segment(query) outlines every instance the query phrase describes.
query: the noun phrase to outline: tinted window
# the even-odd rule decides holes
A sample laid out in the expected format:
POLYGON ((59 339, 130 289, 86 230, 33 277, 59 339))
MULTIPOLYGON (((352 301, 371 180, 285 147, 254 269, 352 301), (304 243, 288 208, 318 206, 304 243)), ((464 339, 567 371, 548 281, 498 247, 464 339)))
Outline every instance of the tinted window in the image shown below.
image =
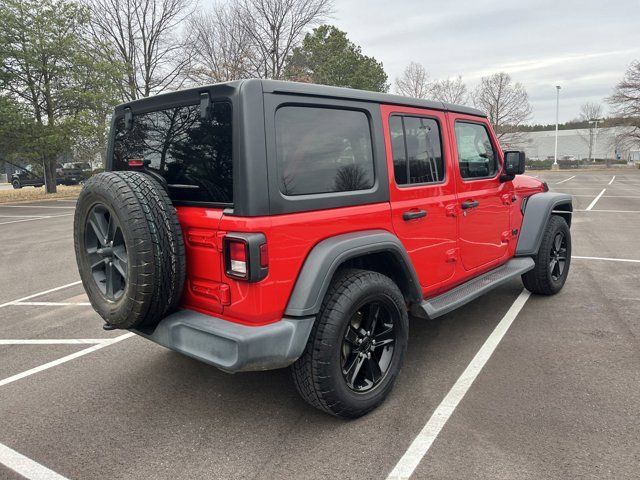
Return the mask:
POLYGON ((444 181, 445 175, 445 168, 440 138, 439 125, 435 119, 409 116, 391 116, 390 121, 390 130, 395 180, 398 185, 436 183, 444 181))
POLYGON ((392 149, 395 180, 397 184, 402 185, 407 184, 408 172, 408 165, 406 159, 406 150, 402 117, 398 116, 392 116, 390 119, 390 133, 392 149))
POLYGON ((458 150, 458 156, 459 166, 462 178, 468 179, 483 178, 489 178, 495 176, 498 170, 498 162, 497 157, 491 143, 490 138, 485 126, 479 124, 460 122, 456 122, 455 127, 456 138, 458 150))
POLYGON ((370 189, 374 183, 374 172, 371 136, 368 118, 364 113, 356 111, 307 107, 288 106, 278 109, 276 113, 276 148, 279 182, 281 192, 287 195, 297 195, 370 189))
POLYGON ((130 170, 128 162, 133 159, 142 159, 147 169, 162 176, 168 183, 171 200, 225 203, 233 203, 232 180, 232 147, 231 104, 224 102, 215 102, 209 119, 201 119, 199 105, 184 106, 142 114, 134 115, 132 129, 126 130, 122 117, 116 121, 115 132, 113 166, 115 170, 130 170))

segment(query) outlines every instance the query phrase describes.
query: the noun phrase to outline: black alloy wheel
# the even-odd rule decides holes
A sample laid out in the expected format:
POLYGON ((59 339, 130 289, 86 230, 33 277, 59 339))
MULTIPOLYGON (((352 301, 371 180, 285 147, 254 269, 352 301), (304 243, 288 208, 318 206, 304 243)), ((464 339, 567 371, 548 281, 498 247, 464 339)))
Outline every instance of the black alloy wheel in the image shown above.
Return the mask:
POLYGON ((558 215, 552 215, 544 229, 538 252, 532 257, 535 263, 534 268, 522 275, 524 286, 533 293, 543 295, 554 295, 562 289, 567 279, 570 268, 571 258, 571 235, 569 226, 565 219, 558 215))
POLYGON ((550 250, 549 267, 550 275, 554 281, 558 281, 562 276, 565 270, 567 259, 567 241, 566 237, 562 231, 559 231, 555 236, 550 250))
POLYGON ((127 286, 129 260, 127 253, 127 249, 120 224, 111 210, 102 204, 95 204, 91 210, 86 220, 85 237, 86 252, 94 281, 107 300, 114 302, 121 298, 127 286))
POLYGON ((395 350, 396 336, 395 324, 397 323, 399 315, 395 306, 381 300, 375 300, 362 305, 351 318, 345 330, 341 351, 342 373, 348 387, 352 390, 360 393, 367 392, 375 388, 384 378, 391 364, 395 350))
POLYGON ((356 418, 366 414, 381 404, 391 391, 400 371, 407 348, 408 336, 408 315, 406 301, 397 284, 390 278, 378 272, 352 268, 345 268, 336 272, 326 293, 319 313, 315 321, 304 352, 292 366, 293 379, 297 390, 308 403, 321 410, 341 418, 356 418))

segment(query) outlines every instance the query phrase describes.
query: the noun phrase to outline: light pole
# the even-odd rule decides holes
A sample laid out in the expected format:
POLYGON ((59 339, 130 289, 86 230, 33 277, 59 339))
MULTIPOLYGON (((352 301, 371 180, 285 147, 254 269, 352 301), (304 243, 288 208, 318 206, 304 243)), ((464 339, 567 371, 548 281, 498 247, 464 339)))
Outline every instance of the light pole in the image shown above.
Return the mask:
POLYGON ((557 162, 558 156, 558 134, 559 112, 559 95, 561 86, 557 85, 556 88, 557 93, 556 106, 556 115, 555 138, 554 162, 552 169, 557 170, 559 167, 557 162))
POLYGON ((593 145, 593 162, 596 163, 597 147, 598 123, 604 120, 602 119, 596 119, 598 118, 591 120, 590 119, 589 124, 594 124, 595 126, 594 138, 593 145))

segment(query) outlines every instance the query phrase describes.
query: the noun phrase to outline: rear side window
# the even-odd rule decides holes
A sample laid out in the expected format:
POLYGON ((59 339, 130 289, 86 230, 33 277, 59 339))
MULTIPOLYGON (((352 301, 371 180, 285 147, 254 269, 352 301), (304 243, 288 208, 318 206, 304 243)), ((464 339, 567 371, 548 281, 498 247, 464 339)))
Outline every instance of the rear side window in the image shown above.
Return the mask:
POLYGON ((400 185, 440 183, 445 180, 445 167, 442 152, 439 124, 435 119, 421 117, 392 115, 390 119, 390 131, 393 159, 395 182, 400 185))
POLYGON ((370 127, 367 115, 361 111, 297 106, 285 106, 278 109, 275 116, 277 165, 280 189, 284 195, 295 195, 364 190, 372 188, 374 184, 374 168, 370 127))
POLYGON ((498 160, 487 130, 485 126, 480 124, 463 122, 456 122, 455 126, 455 130, 458 152, 458 159, 461 176, 464 179, 470 179, 491 178, 495 176, 498 171, 498 160))
POLYGON ((206 119, 201 118, 199 105, 190 105, 134 115, 132 129, 126 130, 123 117, 116 120, 113 155, 113 170, 140 169, 129 165, 129 160, 142 160, 145 169, 163 177, 167 182, 171 199, 175 201, 201 202, 231 204, 233 200, 232 135, 232 125, 231 106, 229 102, 214 102, 212 114, 206 119))

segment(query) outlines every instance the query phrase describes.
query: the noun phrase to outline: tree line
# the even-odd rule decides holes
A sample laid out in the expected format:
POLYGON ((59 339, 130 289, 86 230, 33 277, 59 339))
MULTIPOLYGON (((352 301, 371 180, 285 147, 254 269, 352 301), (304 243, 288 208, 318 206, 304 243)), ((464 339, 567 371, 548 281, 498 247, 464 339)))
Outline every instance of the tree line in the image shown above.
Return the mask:
MULTIPOLYGON (((55 190, 55 168, 60 156, 72 154, 74 158, 90 159, 105 154, 108 123, 114 105, 185 87, 251 77, 291 80, 386 92, 392 88, 381 62, 366 54, 339 29, 326 23, 333 13, 333 0, 228 0, 215 3, 208 11, 197 7, 195 0, 0 0, 0 159, 16 159, 42 166, 49 193, 55 190)), ((394 83, 395 94, 475 106, 486 112, 500 137, 518 135, 531 117, 531 107, 525 87, 503 72, 484 77, 473 91, 469 90, 460 76, 432 81, 422 64, 411 62, 394 83)), ((640 62, 634 62, 608 100, 614 110, 640 128, 636 120, 640 115, 640 62)))

